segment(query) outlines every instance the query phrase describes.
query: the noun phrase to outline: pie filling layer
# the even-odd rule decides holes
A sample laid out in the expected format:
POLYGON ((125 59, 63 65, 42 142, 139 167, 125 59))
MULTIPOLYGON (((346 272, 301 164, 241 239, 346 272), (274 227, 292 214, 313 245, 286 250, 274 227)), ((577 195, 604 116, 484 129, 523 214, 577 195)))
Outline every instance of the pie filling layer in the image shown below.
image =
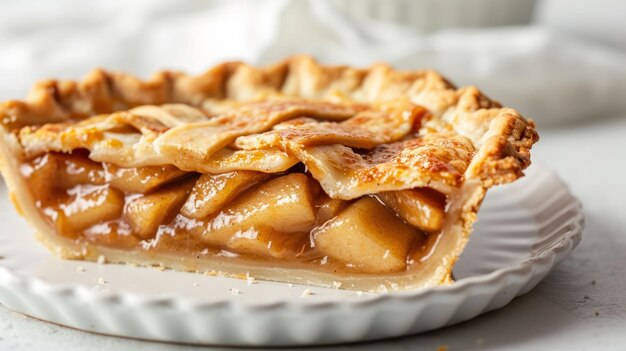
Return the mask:
POLYGON ((447 196, 430 188, 419 188, 370 194, 349 200, 336 199, 327 195, 302 164, 298 164, 281 173, 269 174, 256 171, 235 171, 217 174, 204 174, 182 171, 171 165, 124 168, 108 163, 93 162, 84 150, 78 149, 69 154, 48 152, 22 164, 20 172, 28 184, 37 208, 60 237, 121 250, 139 250, 156 254, 166 253, 197 259, 208 256, 231 260, 255 261, 268 266, 311 268, 332 273, 394 275, 415 270, 436 246, 447 218, 447 196))

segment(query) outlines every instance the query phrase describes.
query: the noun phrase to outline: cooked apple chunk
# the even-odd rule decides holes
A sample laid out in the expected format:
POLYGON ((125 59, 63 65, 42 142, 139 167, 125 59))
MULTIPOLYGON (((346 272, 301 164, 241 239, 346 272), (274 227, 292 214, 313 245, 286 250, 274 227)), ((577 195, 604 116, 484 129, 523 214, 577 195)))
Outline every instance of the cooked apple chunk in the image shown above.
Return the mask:
POLYGON ((239 232, 245 232, 251 229, 265 227, 278 232, 294 233, 299 232, 309 232, 312 228, 315 218, 315 213, 309 188, 309 183, 306 175, 299 173, 293 173, 269 181, 249 190, 240 196, 230 205, 220 211, 209 223, 202 239, 212 245, 225 245, 233 235, 239 232))
POLYGON ((195 184, 189 196, 181 209, 181 213, 188 217, 198 219, 203 218, 216 212, 238 195, 245 190, 261 181, 268 176, 264 173, 252 171, 235 171, 226 173, 213 175, 211 174, 205 174, 200 177, 195 184))
POLYGON ((58 154, 54 156, 58 164, 57 185, 64 188, 69 188, 81 184, 101 185, 105 183, 104 169, 101 164, 97 163, 82 155, 68 154, 58 154))
POLYGON ((315 225, 319 226, 338 215, 349 203, 348 201, 337 199, 333 199, 324 194, 319 196, 315 201, 315 206, 317 210, 316 217, 315 225))
POLYGON ((93 225, 107 221, 118 219, 121 215, 124 207, 124 195, 118 190, 105 186, 98 186, 80 185, 68 190, 69 200, 59 205, 59 211, 56 212, 56 225, 59 233, 65 236, 74 238, 78 236, 81 231, 93 225))
POLYGON ((106 176, 111 185, 120 190, 131 193, 146 193, 153 190, 162 185, 178 178, 179 178, 187 173, 182 171, 171 165, 159 166, 154 166, 131 168, 124 168, 111 164, 105 163, 104 166, 106 172, 106 176))
POLYGON ((293 258, 304 250, 308 237, 308 233, 281 233, 266 227, 258 227, 238 232, 228 241, 227 246, 235 252, 243 254, 259 256, 267 256, 279 258, 293 258))
POLYGON ((53 197, 54 181, 58 167, 53 155, 47 154, 37 158, 30 163, 23 165, 21 170, 22 174, 29 179, 29 186, 32 193, 41 200, 45 202, 53 197))
POLYGON ((125 214, 135 234, 144 239, 153 237, 160 225, 168 222, 175 217, 188 195, 194 183, 193 179, 179 182, 175 184, 169 185, 157 191, 147 195, 141 196, 129 202, 126 208, 125 214))
POLYGON ((434 190, 427 188, 418 188, 414 189, 382 193, 378 195, 382 201, 408 223, 428 233, 435 233, 441 230, 445 214, 445 206, 446 200, 444 195, 434 190))
POLYGON ((386 207, 373 197, 364 197, 349 206, 335 218, 327 222, 313 233, 314 246, 321 254, 326 255, 367 272, 395 272, 405 269, 407 254, 417 235, 416 230, 403 222, 386 207))
POLYGON ((132 229, 128 223, 122 220, 117 221, 109 221, 99 224, 94 225, 86 229, 83 234, 87 240, 104 246, 115 247, 132 248, 136 246, 140 240, 133 234, 132 229))

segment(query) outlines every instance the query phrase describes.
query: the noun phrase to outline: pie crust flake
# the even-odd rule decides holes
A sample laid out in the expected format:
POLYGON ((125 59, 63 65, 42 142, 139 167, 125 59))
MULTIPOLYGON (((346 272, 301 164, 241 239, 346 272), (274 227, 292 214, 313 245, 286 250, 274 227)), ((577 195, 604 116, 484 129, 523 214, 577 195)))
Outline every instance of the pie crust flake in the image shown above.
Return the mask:
POLYGON ((25 101, 9 101, 0 105, 0 165, 16 209, 34 225, 40 239, 55 253, 65 258, 91 260, 104 256, 108 262, 153 265, 179 270, 362 290, 410 289, 450 283, 452 269, 467 241, 478 210, 488 188, 519 179, 530 162, 530 148, 539 138, 532 121, 488 98, 474 87, 457 88, 433 71, 398 71, 381 63, 365 69, 342 66, 325 66, 306 56, 297 56, 263 69, 236 62, 223 63, 196 77, 174 72, 160 72, 147 82, 126 74, 95 70, 81 82, 49 80, 36 85, 25 101))

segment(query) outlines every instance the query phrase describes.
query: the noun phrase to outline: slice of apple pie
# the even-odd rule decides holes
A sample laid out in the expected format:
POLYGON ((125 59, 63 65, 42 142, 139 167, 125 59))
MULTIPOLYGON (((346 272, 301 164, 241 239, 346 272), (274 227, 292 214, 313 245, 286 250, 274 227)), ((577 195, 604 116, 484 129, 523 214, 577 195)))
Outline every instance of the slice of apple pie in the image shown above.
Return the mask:
POLYGON ((256 68, 237 62, 224 63, 197 77, 173 72, 161 72, 148 82, 128 75, 97 70, 80 82, 49 80, 36 85, 26 101, 9 101, 0 105, 1 167, 17 210, 33 224, 41 239, 53 252, 65 258, 95 260, 104 255, 109 262, 157 265, 179 270, 239 276, 250 275, 259 279, 366 290, 415 288, 450 283, 452 268, 464 247, 487 187, 516 180, 530 163, 530 148, 538 139, 533 122, 493 101, 472 87, 457 89, 433 71, 400 72, 381 64, 365 69, 324 66, 307 57, 294 57, 270 67, 256 68))

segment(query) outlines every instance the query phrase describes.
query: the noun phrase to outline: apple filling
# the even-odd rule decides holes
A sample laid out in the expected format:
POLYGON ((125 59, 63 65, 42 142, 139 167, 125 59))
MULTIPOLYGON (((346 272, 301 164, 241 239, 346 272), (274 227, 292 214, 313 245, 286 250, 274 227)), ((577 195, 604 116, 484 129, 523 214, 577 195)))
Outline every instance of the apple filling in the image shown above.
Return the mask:
POLYGON ((409 270, 429 254, 437 242, 446 218, 446 196, 430 188, 422 188, 374 194, 351 200, 342 200, 329 197, 311 175, 298 165, 281 174, 269 174, 253 171, 236 171, 220 174, 202 174, 182 171, 172 166, 122 168, 112 164, 92 162, 84 151, 76 150, 71 154, 49 153, 21 165, 21 172, 28 183, 37 207, 45 216, 58 235, 73 240, 84 241, 119 249, 177 253, 199 258, 205 255, 221 256, 228 260, 245 259, 273 265, 287 265, 305 268, 312 265, 332 273, 338 272, 392 274, 409 270))

